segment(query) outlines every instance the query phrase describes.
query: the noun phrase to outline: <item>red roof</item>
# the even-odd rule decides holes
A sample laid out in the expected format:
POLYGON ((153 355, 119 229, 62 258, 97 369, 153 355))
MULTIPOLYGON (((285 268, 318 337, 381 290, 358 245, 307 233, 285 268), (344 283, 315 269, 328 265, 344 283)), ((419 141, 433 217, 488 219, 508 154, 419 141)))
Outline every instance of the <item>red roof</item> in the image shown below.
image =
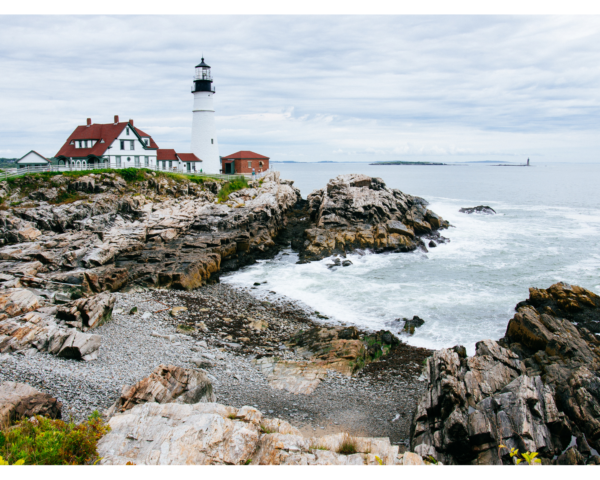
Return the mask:
MULTIPOLYGON (((122 122, 115 124, 93 124, 89 126, 85 125, 78 126, 73 132, 59 151, 55 156, 74 157, 97 156, 101 156, 105 154, 107 149, 120 134, 129 123, 127 122, 122 122), (75 148, 75 145, 69 144, 74 140, 97 140, 96 144, 90 148, 75 148), (100 142, 104 139, 104 143, 100 142)), ((159 147, 149 135, 134 127, 129 125, 132 129, 136 130, 139 135, 145 137, 150 137, 150 144, 148 147, 156 150, 159 147)))
POLYGON ((177 155, 174 149, 158 149, 157 152, 157 160, 161 161, 164 160, 172 161, 176 161, 178 160, 177 155))
POLYGON ((179 157, 181 161, 188 162, 202 162, 202 160, 198 158, 195 154, 191 153, 178 153, 177 156, 179 157))
POLYGON ((269 157, 264 156, 251 151, 240 151, 233 154, 232 154, 221 158, 224 159, 243 159, 241 160, 250 159, 269 159, 269 157))

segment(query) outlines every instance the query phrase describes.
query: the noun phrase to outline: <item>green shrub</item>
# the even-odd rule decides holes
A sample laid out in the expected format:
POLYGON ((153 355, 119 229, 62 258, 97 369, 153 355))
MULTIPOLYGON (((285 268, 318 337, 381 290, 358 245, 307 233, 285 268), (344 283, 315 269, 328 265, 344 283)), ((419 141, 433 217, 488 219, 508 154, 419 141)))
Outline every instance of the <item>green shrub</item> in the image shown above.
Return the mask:
POLYGON ((146 169, 132 168, 124 168, 126 169, 117 170, 117 172, 127 183, 140 182, 145 180, 144 172, 149 172, 151 171, 146 169))
POLYGON ((248 187, 247 181, 245 177, 239 177, 232 181, 226 182, 222 187, 218 194, 218 198, 219 202, 224 202, 228 200, 230 194, 234 192, 248 187))
POLYGON ((0 431, 0 454, 7 463, 14 464, 21 460, 28 465, 80 465, 93 463, 98 460, 97 447, 98 440, 111 429, 102 421, 98 412, 94 412, 87 421, 77 425, 71 422, 67 423, 61 420, 55 420, 40 416, 36 416, 33 420, 26 419, 22 420, 12 427, 8 427, 0 431))

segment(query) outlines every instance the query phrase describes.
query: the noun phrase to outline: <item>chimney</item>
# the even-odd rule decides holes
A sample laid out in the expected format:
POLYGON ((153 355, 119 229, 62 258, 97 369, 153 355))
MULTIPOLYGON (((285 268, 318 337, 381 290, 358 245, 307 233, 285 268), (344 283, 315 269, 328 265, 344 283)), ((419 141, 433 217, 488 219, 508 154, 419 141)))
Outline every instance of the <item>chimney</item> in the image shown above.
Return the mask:
POLYGON ((114 122, 115 124, 119 123, 119 117, 120 116, 116 115, 114 117, 114 122))
POLYGON ((87 125, 88 127, 91 126, 92 122, 91 118, 87 118, 87 125))
POLYGON ((131 119, 130 118, 129 123, 132 127, 134 124, 134 123, 133 119, 131 119))

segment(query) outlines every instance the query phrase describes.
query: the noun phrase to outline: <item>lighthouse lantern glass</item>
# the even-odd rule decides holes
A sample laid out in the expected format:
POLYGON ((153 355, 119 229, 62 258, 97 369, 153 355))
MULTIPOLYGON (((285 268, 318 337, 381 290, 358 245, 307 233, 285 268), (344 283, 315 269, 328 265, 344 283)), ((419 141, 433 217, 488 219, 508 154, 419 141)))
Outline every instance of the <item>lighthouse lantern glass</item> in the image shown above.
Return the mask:
POLYGON ((196 67, 196 74, 195 79, 202 80, 211 80, 210 67, 196 67))

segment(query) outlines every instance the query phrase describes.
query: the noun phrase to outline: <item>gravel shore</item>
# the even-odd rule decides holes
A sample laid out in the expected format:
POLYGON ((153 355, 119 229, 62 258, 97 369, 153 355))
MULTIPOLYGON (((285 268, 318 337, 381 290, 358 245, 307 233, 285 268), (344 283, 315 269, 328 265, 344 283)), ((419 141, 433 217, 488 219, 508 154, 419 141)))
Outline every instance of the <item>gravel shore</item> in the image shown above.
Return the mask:
POLYGON ((63 417, 81 421, 95 410, 104 411, 116 401, 124 385, 131 385, 145 377, 160 364, 170 364, 194 369, 200 354, 215 359, 204 367, 213 381, 218 402, 238 407, 251 404, 268 416, 285 419, 308 435, 319 435, 345 431, 354 435, 390 438, 393 443, 404 443, 408 440, 411 417, 423 390, 423 383, 419 377, 421 359, 428 355, 427 351, 403 345, 397 355, 369 365, 356 376, 349 378, 332 371, 311 395, 296 395, 269 387, 266 379, 251 360, 257 358, 276 355, 283 359, 302 360, 283 344, 297 330, 314 324, 308 313, 284 299, 272 302, 256 299, 248 291, 236 289, 224 284, 214 284, 189 292, 158 290, 136 293, 118 293, 112 320, 93 332, 103 336, 99 359, 91 362, 78 362, 42 353, 6 355, 0 361, 0 381, 17 381, 27 383, 58 398, 63 404, 63 417), (267 322, 270 327, 264 331, 249 330, 241 323, 249 318, 267 322), (175 319, 169 314, 170 308, 184 305, 188 309, 175 319), (137 306, 137 313, 128 313, 137 306))

